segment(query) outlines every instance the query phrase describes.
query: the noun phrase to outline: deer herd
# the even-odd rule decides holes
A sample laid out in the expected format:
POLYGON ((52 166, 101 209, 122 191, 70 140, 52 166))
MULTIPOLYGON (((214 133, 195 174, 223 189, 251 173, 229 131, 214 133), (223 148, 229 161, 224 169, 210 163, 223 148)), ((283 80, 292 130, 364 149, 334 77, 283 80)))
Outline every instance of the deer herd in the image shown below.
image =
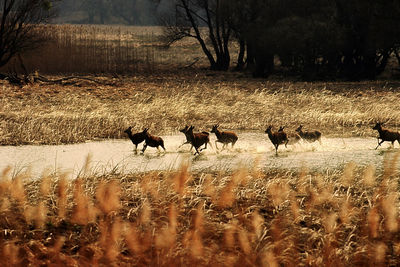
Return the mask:
MULTIPOLYGON (((293 132, 286 132, 282 126, 276 131, 272 130, 273 126, 269 125, 265 131, 275 148, 276 156, 278 153, 278 146, 284 144, 286 148, 288 144, 292 145, 297 143, 301 140, 311 143, 317 141, 321 144, 322 133, 316 130, 312 131, 303 131, 303 126, 301 125, 293 132)), ((180 147, 186 144, 190 144, 191 146, 190 151, 194 147, 196 151, 194 155, 199 154, 202 150, 207 149, 207 144, 213 148, 210 139, 210 133, 204 131, 202 132, 193 132, 194 126, 186 126, 178 131, 182 132, 186 136, 186 141, 178 147, 180 147)), ((124 131, 135 146, 135 151, 137 151, 137 145, 144 141, 144 145, 141 151, 144 152, 148 146, 157 148, 161 147, 165 152, 164 142, 162 138, 148 133, 149 128, 145 128, 142 132, 132 134, 132 128, 131 126, 124 131)), ((238 139, 237 134, 231 131, 222 131, 218 129, 219 124, 215 124, 212 128, 210 132, 215 134, 216 138, 215 145, 216 149, 218 149, 217 143, 223 143, 222 149, 226 148, 227 145, 231 144, 232 149, 233 148, 238 139)), ((376 149, 385 141, 391 142, 393 147, 395 141, 398 141, 400 146, 400 133, 392 130, 386 129, 382 127, 383 123, 377 122, 375 126, 371 129, 377 130, 379 134, 378 138, 378 146, 374 149, 376 149)))

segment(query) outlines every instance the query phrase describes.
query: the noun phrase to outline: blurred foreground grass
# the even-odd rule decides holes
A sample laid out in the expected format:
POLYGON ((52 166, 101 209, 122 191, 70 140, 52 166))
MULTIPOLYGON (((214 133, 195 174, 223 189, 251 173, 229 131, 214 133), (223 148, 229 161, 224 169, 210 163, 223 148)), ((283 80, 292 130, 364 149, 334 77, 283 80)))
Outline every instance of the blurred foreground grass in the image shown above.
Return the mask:
POLYGON ((265 172, 251 166, 231 172, 199 173, 190 172, 187 164, 177 171, 134 174, 91 174, 90 157, 86 162, 84 171, 74 180, 68 174, 54 175, 44 171, 41 179, 33 181, 27 172, 11 177, 11 169, 3 170, 0 177, 0 266, 85 266, 89 265, 104 266, 210 266, 364 266, 373 264, 379 266, 395 266, 400 260, 399 173, 396 167, 400 152, 386 156, 383 173, 377 173, 374 166, 358 167, 350 161, 343 170, 331 170, 324 173, 311 173, 305 168, 292 172, 275 171, 265 172))

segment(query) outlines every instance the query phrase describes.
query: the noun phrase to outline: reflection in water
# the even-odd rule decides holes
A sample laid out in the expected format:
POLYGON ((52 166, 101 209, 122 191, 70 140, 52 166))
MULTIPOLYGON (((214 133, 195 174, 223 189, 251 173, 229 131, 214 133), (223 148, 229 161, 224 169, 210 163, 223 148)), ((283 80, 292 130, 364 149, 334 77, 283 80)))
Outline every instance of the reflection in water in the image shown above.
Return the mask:
MULTIPOLYGON (((190 145, 185 145, 179 148, 185 139, 184 135, 163 136, 167 150, 159 152, 155 149, 149 147, 143 155, 140 151, 143 144, 139 145, 139 153, 133 150, 134 146, 128 139, 85 143, 71 145, 49 146, 6 146, 0 147, 0 171, 9 166, 13 168, 14 174, 30 168, 33 176, 39 176, 46 167, 49 171, 68 172, 75 176, 82 172, 87 155, 92 155, 91 167, 94 172, 102 173, 111 171, 118 172, 141 172, 153 170, 175 170, 184 162, 190 162, 192 170, 207 170, 212 171, 236 169, 241 166, 264 168, 297 169, 303 166, 313 169, 319 169, 340 168, 349 161, 353 161, 357 164, 363 166, 373 164, 379 169, 383 166, 384 153, 399 151, 398 146, 391 148, 389 143, 383 144, 383 148, 375 150, 376 138, 322 138, 322 146, 318 143, 300 143, 289 147, 279 146, 277 157, 273 146, 264 133, 239 133, 239 139, 234 148, 216 152, 212 147, 205 150, 199 155, 194 156, 194 150, 190 151, 190 145)), ((211 141, 214 145, 215 136, 211 135, 211 141)))

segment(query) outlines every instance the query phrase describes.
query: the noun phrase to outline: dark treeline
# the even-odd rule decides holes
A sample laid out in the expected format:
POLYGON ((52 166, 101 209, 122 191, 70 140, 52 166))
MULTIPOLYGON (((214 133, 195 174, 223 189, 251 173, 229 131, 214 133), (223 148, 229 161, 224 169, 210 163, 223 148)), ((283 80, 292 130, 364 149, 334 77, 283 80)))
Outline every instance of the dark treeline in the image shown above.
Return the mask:
POLYGON ((254 76, 267 76, 273 72, 278 62, 284 72, 300 75, 306 79, 329 78, 343 78, 352 80, 373 79, 384 71, 390 57, 395 55, 400 62, 400 0, 300 0, 296 1, 286 0, 199 0, 195 1, 177 0, 176 5, 177 13, 167 26, 166 35, 171 42, 184 37, 193 37, 198 40, 209 60, 211 68, 218 70, 225 70, 229 68, 231 60, 229 50, 229 43, 236 40, 240 45, 236 68, 240 70, 244 68, 253 69, 254 76), (198 30, 198 26, 205 26, 209 29, 205 35, 198 30))
POLYGON ((60 3, 59 10, 64 22, 108 24, 117 23, 132 25, 166 25, 164 37, 170 43, 188 37, 196 38, 209 62, 212 70, 228 70, 234 61, 236 70, 251 70, 255 76, 268 76, 276 70, 277 65, 287 74, 301 75, 304 79, 333 78, 343 78, 352 80, 373 79, 384 71, 391 57, 396 57, 400 63, 400 0, 299 0, 295 1, 289 0, 65 0, 60 3), (241 46, 237 58, 231 59, 231 45, 235 41, 241 46))

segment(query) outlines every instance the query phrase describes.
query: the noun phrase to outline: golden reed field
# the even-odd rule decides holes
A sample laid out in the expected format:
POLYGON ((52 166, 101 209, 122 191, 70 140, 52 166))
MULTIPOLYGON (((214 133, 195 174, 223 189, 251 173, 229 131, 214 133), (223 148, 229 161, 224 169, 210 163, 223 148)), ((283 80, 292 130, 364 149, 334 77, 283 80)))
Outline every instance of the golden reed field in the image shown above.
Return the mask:
MULTIPOLYGON (((398 166, 399 150, 396 143, 395 148, 381 150, 385 157, 383 170, 372 166, 361 167, 350 162, 342 169, 311 171, 305 167, 296 171, 260 169, 255 166, 238 166, 235 171, 190 172, 190 160, 177 171, 156 171, 144 173, 121 173, 117 170, 102 174, 92 172, 90 155, 82 172, 75 178, 70 173, 56 174, 44 169, 40 179, 32 179, 30 172, 13 172, 11 167, 0 171, 0 266, 372 266, 397 266, 400 261, 399 173, 398 166)), ((219 123, 223 129, 264 132, 268 125, 283 126, 292 131, 300 125, 319 130, 327 137, 369 137, 378 135, 371 127, 379 120, 394 131, 400 128, 400 81, 338 82, 306 82, 253 79, 244 74, 231 72, 222 74, 194 68, 178 71, 147 72, 135 75, 95 75, 97 82, 85 80, 72 84, 66 83, 55 85, 38 82, 19 87, 2 80, 0 87, 0 145, 21 145, 68 144, 102 139, 127 138, 123 131, 131 125, 136 132, 146 127, 155 135, 175 134, 183 125, 192 124, 198 129, 210 131, 212 125, 219 123)))
POLYGON ((288 82, 252 79, 237 73, 220 74, 206 71, 193 71, 180 74, 163 73, 116 78, 96 77, 102 84, 86 81, 71 85, 52 85, 36 83, 22 87, 10 86, 7 81, 0 84, 0 144, 5 145, 38 144, 61 144, 81 142, 103 138, 127 138, 123 132, 130 124, 134 131, 140 131, 147 126, 152 133, 158 135, 175 133, 186 124, 193 124, 198 129, 210 131, 213 124, 219 123, 223 129, 264 131, 268 125, 285 125, 287 130, 294 130, 302 123, 306 129, 319 129, 326 136, 376 136, 376 131, 371 130, 376 121, 383 121, 387 127, 397 130, 400 126, 400 82, 392 81, 360 82, 288 82))
MULTIPOLYGON (((117 173, 92 174, 89 157, 85 169, 77 178, 68 174, 56 175, 44 170, 41 179, 33 180, 28 172, 14 174, 10 168, 2 170, 0 182, 0 266, 46 265, 51 266, 185 266, 190 265, 239 266, 323 266, 396 265, 400 259, 399 174, 396 166, 400 154, 396 145, 386 157, 384 170, 376 170, 375 166, 359 167, 350 162, 343 170, 332 170, 321 173, 311 172, 304 168, 294 172, 276 170, 262 171, 253 166, 240 166, 233 172, 226 171, 197 173, 189 171, 190 162, 178 171, 166 171, 127 174, 117 173)), ((127 138, 122 131, 131 124, 136 131, 148 127, 156 134, 176 133, 183 124, 193 124, 204 130, 210 131, 212 124, 219 123, 226 129, 264 131, 267 124, 286 125, 289 130, 301 124, 321 130, 327 136, 376 136, 371 128, 376 121, 385 121, 388 126, 394 129, 399 126, 400 110, 398 82, 324 83, 284 82, 248 79, 237 74, 222 74, 200 71, 196 74, 135 76, 122 79, 96 77, 108 80, 108 85, 98 85, 87 80, 75 85, 49 85, 37 83, 20 88, 2 82, 0 98, 0 142, 4 145, 73 143, 102 138, 127 138)))

